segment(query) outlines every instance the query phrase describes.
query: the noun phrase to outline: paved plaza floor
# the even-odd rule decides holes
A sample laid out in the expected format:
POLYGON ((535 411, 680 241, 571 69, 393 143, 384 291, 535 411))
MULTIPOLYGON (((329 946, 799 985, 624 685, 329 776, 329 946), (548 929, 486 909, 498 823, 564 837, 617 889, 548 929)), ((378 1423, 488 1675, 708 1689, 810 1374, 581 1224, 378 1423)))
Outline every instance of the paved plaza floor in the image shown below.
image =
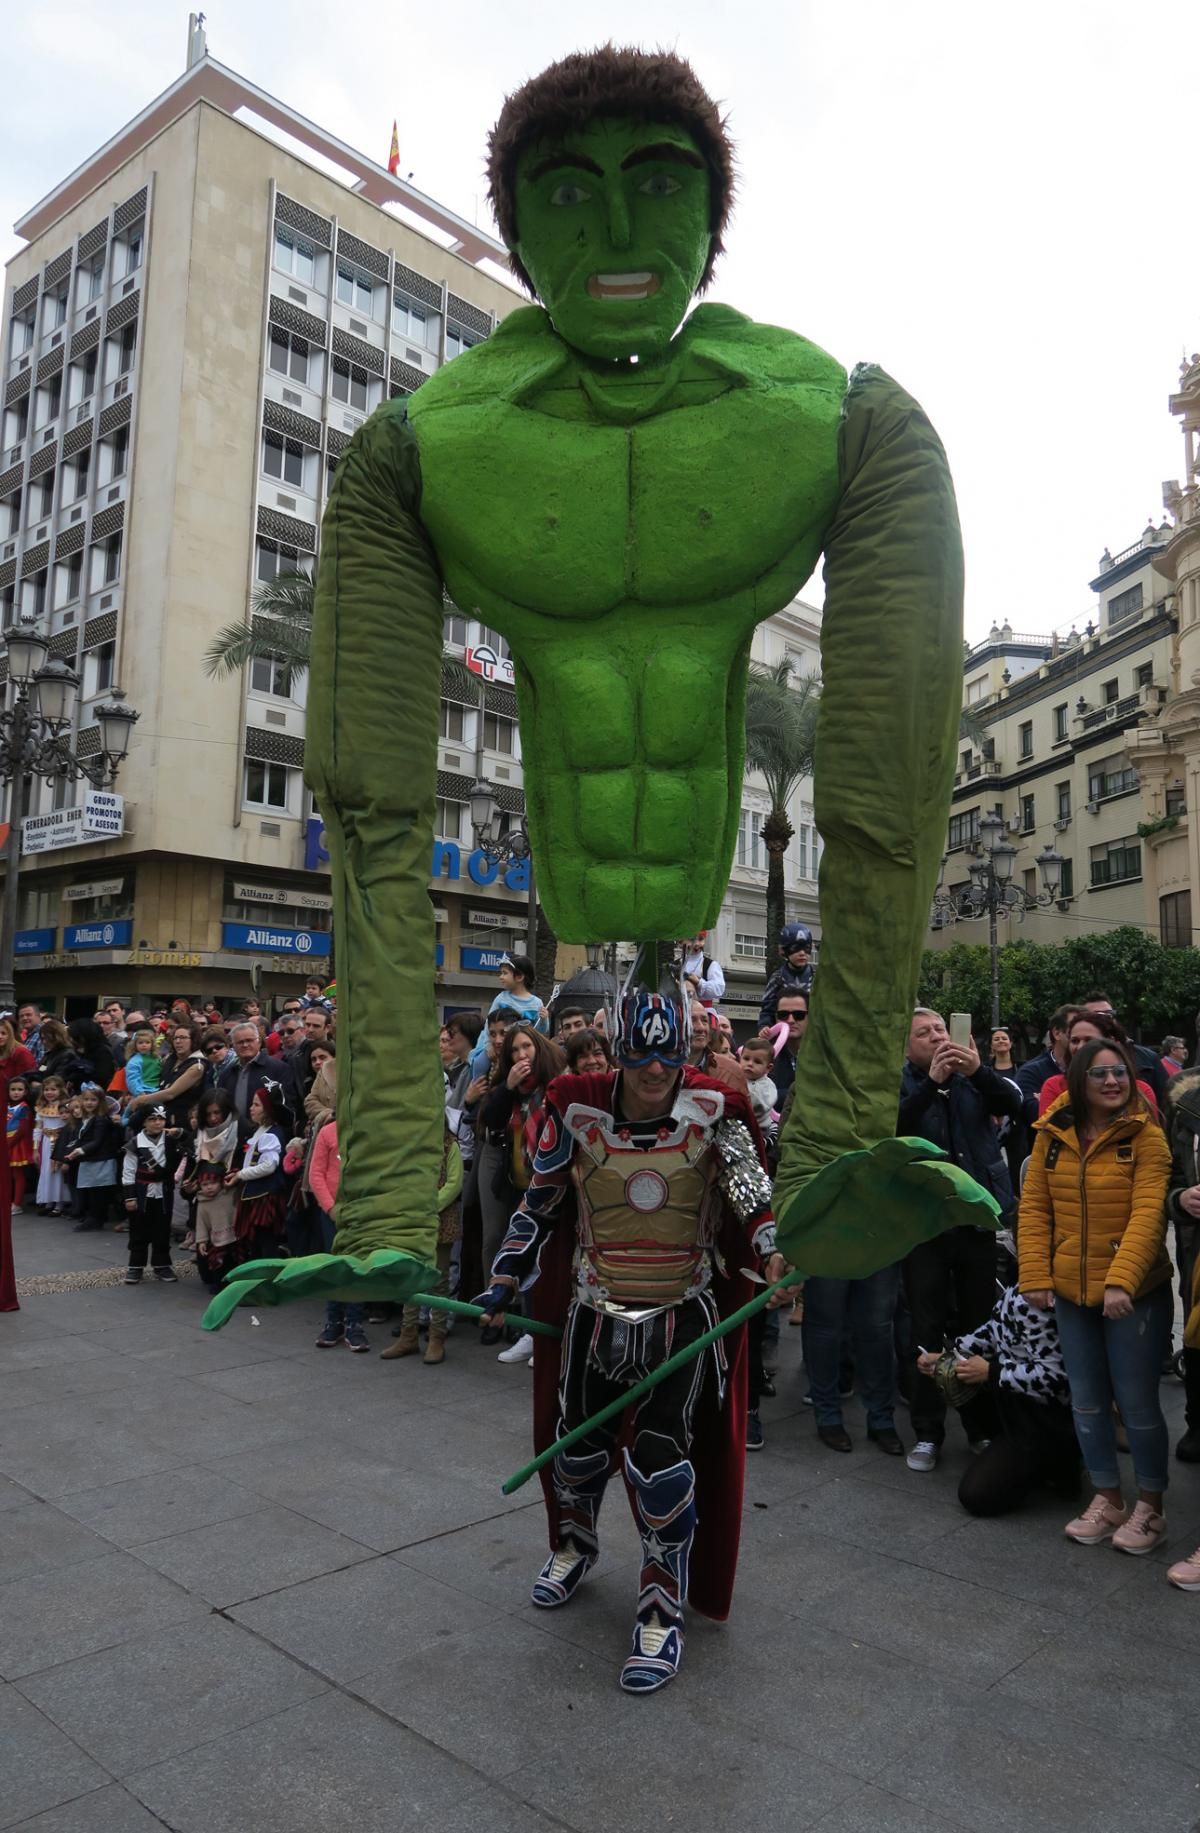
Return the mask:
MULTIPOLYGON (((1165 1566, 1200 1540, 1200 1476, 1175 1465, 1168 1550, 1139 1561, 1063 1541, 1061 1506, 1040 1506, 998 1523, 968 1520, 954 1498, 966 1454, 956 1423, 940 1470, 919 1477, 864 1443, 857 1402, 846 1413, 858 1445, 849 1457, 821 1448, 802 1398, 798 1330, 783 1328, 778 1401, 763 1404, 768 1447, 749 1460, 742 1553, 733 1620, 723 1628, 693 1620, 681 1680, 655 1698, 627 1698, 617 1688, 636 1584, 635 1537, 622 1495, 609 1498, 601 1565, 566 1612, 535 1612, 526 1594, 545 1547, 540 1495, 532 1485, 506 1501, 499 1484, 529 1456, 529 1375, 456 1332, 442 1368, 315 1349, 316 1307, 240 1312, 221 1334, 200 1332, 201 1287, 93 1287, 24 1296, 20 1313, 0 1316, 0 1827, 36 1833, 515 1833, 810 1828, 829 1833, 1099 1833, 1135 1825, 1176 1833, 1200 1826, 1200 1600, 1167 1587, 1165 1566)), ((123 1259, 124 1237, 71 1234, 67 1223, 25 1216, 15 1223, 18 1278, 103 1272, 123 1259)), ((1174 1381, 1163 1386, 1174 1432, 1182 1398, 1174 1381)))

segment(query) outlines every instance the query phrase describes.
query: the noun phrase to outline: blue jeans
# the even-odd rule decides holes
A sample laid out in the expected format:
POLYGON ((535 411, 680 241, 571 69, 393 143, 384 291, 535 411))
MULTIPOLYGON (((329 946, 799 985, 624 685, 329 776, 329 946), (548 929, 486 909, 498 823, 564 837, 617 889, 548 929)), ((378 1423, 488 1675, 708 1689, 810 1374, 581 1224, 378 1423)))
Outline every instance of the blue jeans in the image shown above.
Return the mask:
POLYGON ((1069 1382, 1076 1433, 1091 1482, 1096 1489, 1121 1488, 1111 1404, 1115 1397, 1128 1436, 1138 1488, 1153 1492, 1164 1491, 1168 1482, 1168 1431, 1158 1398, 1161 1367, 1170 1341, 1173 1312, 1172 1286, 1166 1281, 1134 1304, 1132 1315, 1118 1320, 1105 1319, 1101 1306, 1080 1307, 1058 1295, 1054 1304, 1059 1336, 1069 1382))
POLYGON ((839 1369, 844 1328, 849 1325, 857 1376, 862 1388, 869 1430, 894 1429, 894 1383, 893 1320, 899 1276, 898 1266, 890 1266, 864 1279, 848 1280, 820 1277, 805 1281, 802 1340, 817 1426, 839 1426, 843 1420, 838 1392, 839 1369))
MULTIPOLYGON (((345 1303, 338 1301, 328 1301, 326 1308, 326 1329, 342 1326, 348 1331, 355 1329, 363 1330, 366 1319, 366 1306, 361 1303, 345 1303)), ((322 1252, 331 1253, 335 1231, 335 1225, 327 1213, 313 1200, 313 1210, 322 1243, 322 1252)))

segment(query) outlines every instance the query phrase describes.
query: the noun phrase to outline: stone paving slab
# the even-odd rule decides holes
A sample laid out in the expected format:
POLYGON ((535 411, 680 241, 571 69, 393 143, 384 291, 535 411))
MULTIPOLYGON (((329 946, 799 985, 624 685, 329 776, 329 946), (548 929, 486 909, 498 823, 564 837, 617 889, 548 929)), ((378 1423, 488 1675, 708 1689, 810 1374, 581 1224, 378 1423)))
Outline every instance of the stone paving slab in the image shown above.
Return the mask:
POLYGON ((36 1709, 13 1686, 0 1684, 0 1828, 15 1827, 35 1814, 102 1786, 108 1779, 104 1771, 36 1709))
POLYGON ((19 1833, 161 1833, 165 1823, 142 1806, 119 1784, 111 1783, 60 1807, 20 1823, 19 1833))

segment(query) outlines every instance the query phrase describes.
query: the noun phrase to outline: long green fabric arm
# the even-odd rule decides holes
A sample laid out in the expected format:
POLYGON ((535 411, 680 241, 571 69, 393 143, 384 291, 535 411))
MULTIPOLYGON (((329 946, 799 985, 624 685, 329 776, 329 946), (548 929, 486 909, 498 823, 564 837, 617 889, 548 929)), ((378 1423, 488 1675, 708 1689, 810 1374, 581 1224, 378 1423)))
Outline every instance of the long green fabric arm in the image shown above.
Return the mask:
MULTIPOLYGON (((482 1307, 467 1302, 424 1293, 416 1293, 408 1300, 409 1304, 444 1310, 476 1320, 493 1316, 482 1307)), ((562 1331, 554 1325, 522 1315, 519 1320, 522 1331, 535 1335, 540 1335, 556 1340, 561 1340, 562 1331)))
POLYGON ((434 829, 443 612, 439 568, 420 521, 420 474, 414 438, 399 401, 380 409, 356 435, 340 461, 324 522, 314 616, 306 737, 306 778, 318 797, 331 861, 339 993, 339 1027, 352 1044, 339 1061, 337 1110, 342 1167, 337 1209, 336 1253, 361 1259, 377 1249, 405 1251, 432 1264, 435 1260, 443 1113, 433 976, 435 929, 428 889, 434 829))

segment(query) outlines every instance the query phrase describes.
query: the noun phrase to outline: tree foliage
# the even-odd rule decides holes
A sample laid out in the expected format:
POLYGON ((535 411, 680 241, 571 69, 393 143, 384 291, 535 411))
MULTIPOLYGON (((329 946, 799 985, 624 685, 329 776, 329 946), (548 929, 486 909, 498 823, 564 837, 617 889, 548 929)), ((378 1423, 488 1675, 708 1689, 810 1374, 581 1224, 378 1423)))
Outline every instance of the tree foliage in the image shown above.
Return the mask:
MULTIPOLYGON (((1131 1035, 1154 1039, 1173 1032, 1191 1039, 1200 1001, 1200 950, 1166 948, 1138 927, 1126 925, 1101 933, 1091 933, 1053 944, 1014 939, 999 949, 1000 1020, 1032 1041, 1041 1037, 1050 1013, 1058 1006, 1097 991, 1108 995, 1131 1035)), ((938 1010, 971 1012, 977 1032, 986 1031, 990 1015, 990 970, 987 944, 957 943, 948 948, 924 953, 917 1000, 938 1010)))

